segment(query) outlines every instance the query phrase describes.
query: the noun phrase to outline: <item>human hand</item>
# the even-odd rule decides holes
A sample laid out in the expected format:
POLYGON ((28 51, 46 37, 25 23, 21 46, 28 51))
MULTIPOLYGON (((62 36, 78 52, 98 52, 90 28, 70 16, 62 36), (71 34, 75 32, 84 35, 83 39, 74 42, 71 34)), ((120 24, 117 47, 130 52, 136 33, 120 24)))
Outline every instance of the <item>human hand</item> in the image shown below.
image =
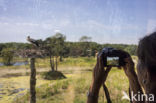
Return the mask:
POLYGON ((97 61, 96 65, 93 71, 93 79, 91 87, 92 92, 96 91, 95 92, 97 93, 103 83, 105 82, 109 72, 111 69, 111 67, 104 67, 104 58, 106 55, 102 52, 98 54, 97 61))
POLYGON ((132 74, 136 73, 135 72, 134 67, 134 63, 129 53, 128 53, 124 51, 123 53, 125 53, 122 55, 127 55, 125 59, 124 58, 124 62, 127 63, 123 66, 122 66, 125 73, 129 78, 132 74))
POLYGON ((90 89, 88 93, 88 96, 87 103, 98 103, 98 96, 100 88, 104 82, 105 82, 109 72, 111 69, 111 67, 109 67, 105 68, 104 65, 103 57, 105 56, 104 53, 102 53, 102 52, 98 54, 96 66, 94 67, 93 74, 93 78, 92 83, 90 87, 90 89))

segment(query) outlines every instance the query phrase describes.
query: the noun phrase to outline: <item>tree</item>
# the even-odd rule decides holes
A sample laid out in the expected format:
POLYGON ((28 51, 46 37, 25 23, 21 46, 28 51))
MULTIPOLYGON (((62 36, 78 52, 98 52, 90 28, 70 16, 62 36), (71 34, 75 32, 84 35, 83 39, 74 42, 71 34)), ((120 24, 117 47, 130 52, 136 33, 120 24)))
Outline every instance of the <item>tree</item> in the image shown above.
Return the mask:
POLYGON ((6 48, 2 50, 1 54, 4 65, 8 65, 7 66, 11 65, 11 63, 13 59, 13 54, 14 54, 12 50, 10 48, 6 48))
POLYGON ((54 49, 53 45, 54 46, 52 42, 52 38, 49 37, 45 39, 47 40, 44 41, 44 48, 46 49, 47 53, 48 57, 49 55, 50 61, 50 66, 52 71, 54 71, 54 57, 53 53, 54 55, 53 47, 54 49))
POLYGON ((91 42, 91 40, 92 38, 87 36, 83 36, 78 40, 81 42, 91 42))
POLYGON ((128 52, 132 55, 136 55, 137 53, 137 46, 135 45, 129 45, 131 46, 127 46, 124 50, 128 52))
POLYGON ((0 56, 1 54, 2 49, 3 50, 4 47, 5 49, 5 45, 4 44, 0 44, 0 56))
POLYGON ((79 44, 83 46, 80 46, 84 49, 82 49, 82 53, 81 56, 91 56, 91 53, 92 51, 90 47, 91 47, 90 42, 91 44, 91 39, 93 38, 86 36, 82 36, 79 41, 82 42, 79 44))
MULTIPOLYGON (((65 44, 64 46, 66 38, 64 35, 60 33, 57 33, 53 36, 53 40, 55 44, 55 50, 54 48, 55 54, 56 57, 60 56, 60 61, 62 61, 62 57, 64 56, 65 49, 64 51, 65 47, 65 44)), ((57 59, 56 58, 56 60, 57 60, 57 59)))
POLYGON ((49 53, 50 58, 50 62, 52 71, 54 71, 54 67, 57 71, 57 67, 58 61, 57 62, 58 56, 60 56, 60 60, 62 60, 63 55, 64 57, 65 50, 64 52, 65 48, 65 44, 64 46, 65 42, 66 37, 62 34, 60 33, 56 33, 54 36, 50 37, 48 37, 45 41, 46 46, 49 53), (54 62, 55 59, 55 64, 54 62))

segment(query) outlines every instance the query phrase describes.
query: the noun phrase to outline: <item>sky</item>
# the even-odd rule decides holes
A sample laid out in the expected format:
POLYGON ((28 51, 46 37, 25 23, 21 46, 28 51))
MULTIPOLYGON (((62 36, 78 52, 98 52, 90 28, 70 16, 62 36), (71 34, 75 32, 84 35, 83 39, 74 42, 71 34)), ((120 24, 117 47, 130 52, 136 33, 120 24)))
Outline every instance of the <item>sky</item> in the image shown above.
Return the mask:
POLYGON ((153 32, 156 30, 156 0, 0 0, 0 43, 9 42, 27 42, 25 37, 29 36, 36 39, 44 39, 48 37, 53 36, 57 31, 65 35, 67 41, 79 41, 80 37, 85 35, 91 37, 92 37, 92 41, 100 43, 116 43, 133 44, 137 44, 140 38, 153 32))

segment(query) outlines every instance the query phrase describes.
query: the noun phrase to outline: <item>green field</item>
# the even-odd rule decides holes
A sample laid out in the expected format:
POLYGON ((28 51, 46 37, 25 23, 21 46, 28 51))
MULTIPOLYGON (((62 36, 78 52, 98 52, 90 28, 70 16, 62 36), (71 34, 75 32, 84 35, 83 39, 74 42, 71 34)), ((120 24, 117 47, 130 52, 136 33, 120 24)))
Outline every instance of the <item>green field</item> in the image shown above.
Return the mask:
MULTIPOLYGON (((37 85, 36 89, 37 91, 37 103, 86 103, 87 96, 86 95, 87 92, 91 83, 92 75, 92 70, 97 60, 93 57, 89 58, 85 57, 84 58, 80 57, 81 58, 64 58, 63 62, 59 62, 59 66, 58 70, 64 73, 67 78, 66 79, 58 80, 46 80, 42 79, 39 72, 49 71, 50 70, 49 65, 48 58, 44 59, 37 59, 36 68, 38 73, 37 78, 37 85)), ((1 76, 0 80, 1 85, 3 82, 3 88, 0 88, 0 98, 0 103, 28 103, 29 99, 29 70, 29 66, 27 65, 25 66, 16 66, 6 67, 4 66, 0 67, 0 70, 4 70, 3 71, 7 70, 18 71, 19 69, 22 71, 23 75, 16 77, 8 77, 10 78, 2 77, 1 76), (12 92, 14 89, 24 88, 26 89, 17 93, 12 92), (2 96, 2 93, 6 93, 4 94, 2 96)), ((122 93, 123 91, 127 92, 128 90, 128 80, 124 73, 122 69, 112 68, 111 72, 109 74, 106 84, 110 92, 111 100, 112 98, 113 103, 129 103, 129 101, 127 100, 123 100, 121 99, 123 95, 122 93)), ((106 100, 103 91, 101 87, 99 99, 99 103, 106 103, 106 100)), ((135 62, 137 59, 134 55, 133 58, 135 62)), ((11 72, 13 73, 17 73, 19 72, 11 72)))

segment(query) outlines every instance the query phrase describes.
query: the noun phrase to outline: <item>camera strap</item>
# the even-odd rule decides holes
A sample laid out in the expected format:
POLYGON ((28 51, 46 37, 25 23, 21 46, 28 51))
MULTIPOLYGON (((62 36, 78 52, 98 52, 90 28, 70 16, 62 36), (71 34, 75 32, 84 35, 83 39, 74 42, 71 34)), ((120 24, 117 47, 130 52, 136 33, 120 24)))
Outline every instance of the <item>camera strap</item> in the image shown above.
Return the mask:
POLYGON ((104 82, 103 84, 103 90, 104 90, 107 101, 107 103, 112 103, 108 89, 106 85, 105 84, 104 82))
MULTIPOLYGON (((108 89, 106 85, 105 84, 104 82, 103 85, 103 91, 105 92, 106 100, 107 98, 107 103, 112 103, 108 89)), ((129 86, 129 96, 131 100, 131 91, 129 86)), ((129 102, 132 103, 132 101, 129 102)))

